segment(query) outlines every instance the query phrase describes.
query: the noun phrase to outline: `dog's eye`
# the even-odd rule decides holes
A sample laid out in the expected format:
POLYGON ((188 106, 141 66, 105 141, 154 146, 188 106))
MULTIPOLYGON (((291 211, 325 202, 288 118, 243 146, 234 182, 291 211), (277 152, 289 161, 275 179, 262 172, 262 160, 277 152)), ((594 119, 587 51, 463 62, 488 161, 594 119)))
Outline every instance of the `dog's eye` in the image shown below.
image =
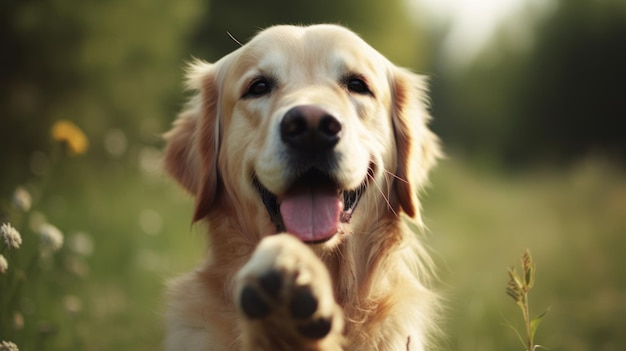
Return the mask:
POLYGON ((346 81, 346 88, 351 92, 364 95, 372 95, 372 94, 367 84, 362 78, 358 77, 349 77, 346 81))
POLYGON ((252 82, 243 96, 245 98, 254 98, 262 96, 267 94, 271 92, 272 88, 272 83, 269 79, 265 78, 258 78, 252 81, 252 82))

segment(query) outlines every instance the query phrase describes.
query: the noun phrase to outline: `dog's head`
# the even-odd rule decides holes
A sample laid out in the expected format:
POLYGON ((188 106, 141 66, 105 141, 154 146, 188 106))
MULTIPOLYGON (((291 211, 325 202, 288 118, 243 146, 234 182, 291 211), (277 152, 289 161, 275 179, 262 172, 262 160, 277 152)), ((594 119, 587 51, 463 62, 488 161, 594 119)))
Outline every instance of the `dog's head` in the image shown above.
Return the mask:
POLYGON ((165 167, 196 199, 194 220, 199 220, 224 206, 234 209, 241 222, 257 222, 249 225, 262 236, 286 230, 307 242, 324 242, 340 233, 368 230, 354 227, 380 216, 398 216, 401 211, 410 217, 420 219, 417 193, 439 153, 437 139, 427 128, 428 115, 424 107, 425 83, 423 78, 395 66, 348 29, 332 25, 316 25, 307 27, 276 26, 261 32, 248 43, 215 63, 195 62, 189 67, 188 86, 198 93, 180 115, 173 128, 166 136, 165 167))

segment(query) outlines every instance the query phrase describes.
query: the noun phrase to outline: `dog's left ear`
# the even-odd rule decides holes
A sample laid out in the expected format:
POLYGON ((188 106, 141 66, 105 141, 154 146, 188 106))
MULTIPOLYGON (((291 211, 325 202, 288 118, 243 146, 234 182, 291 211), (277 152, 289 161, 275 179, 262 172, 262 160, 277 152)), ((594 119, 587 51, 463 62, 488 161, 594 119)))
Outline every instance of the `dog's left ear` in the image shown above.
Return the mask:
POLYGON ((197 92, 177 118, 172 129, 164 135, 167 142, 164 154, 164 166, 168 173, 196 198, 195 210, 193 221, 195 222, 205 217, 213 206, 219 190, 219 173, 217 167, 217 161, 219 149, 219 114, 217 106, 218 92, 215 80, 216 70, 216 65, 198 61, 190 65, 188 72, 188 87, 197 92))
POLYGON ((428 103, 426 98, 427 86, 426 78, 415 74, 401 68, 394 67, 391 74, 392 100, 392 120, 397 151, 397 166, 393 189, 395 190, 401 208, 410 218, 418 218, 419 208, 418 191, 423 187, 427 180, 428 172, 442 155, 438 138, 427 126, 430 117, 426 109, 428 103))

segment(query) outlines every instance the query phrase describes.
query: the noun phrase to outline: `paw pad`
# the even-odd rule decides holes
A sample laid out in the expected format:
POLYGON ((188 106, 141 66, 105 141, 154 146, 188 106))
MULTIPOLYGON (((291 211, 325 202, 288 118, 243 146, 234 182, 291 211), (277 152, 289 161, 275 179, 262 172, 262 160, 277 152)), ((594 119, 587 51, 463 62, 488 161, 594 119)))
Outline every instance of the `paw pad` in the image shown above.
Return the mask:
POLYGON ((301 335, 307 338, 314 339, 320 339, 326 336, 330 332, 332 323, 330 319, 324 318, 320 318, 306 324, 298 326, 297 329, 301 335))
POLYGON ((275 299, 277 298, 282 288, 283 284, 283 277, 281 272, 277 270, 270 270, 260 277, 258 281, 261 288, 271 297, 275 299))
POLYGON ((289 308, 290 308, 291 316, 296 319, 305 319, 310 317, 314 314, 317 309, 318 305, 318 301, 311 291, 310 287, 306 286, 300 288, 296 290, 292 298, 289 308))
POLYGON ((262 318, 268 315, 271 311, 270 306, 263 300, 254 287, 250 285, 246 285, 243 289, 241 293, 240 298, 241 307, 244 313, 251 319, 257 319, 262 318))

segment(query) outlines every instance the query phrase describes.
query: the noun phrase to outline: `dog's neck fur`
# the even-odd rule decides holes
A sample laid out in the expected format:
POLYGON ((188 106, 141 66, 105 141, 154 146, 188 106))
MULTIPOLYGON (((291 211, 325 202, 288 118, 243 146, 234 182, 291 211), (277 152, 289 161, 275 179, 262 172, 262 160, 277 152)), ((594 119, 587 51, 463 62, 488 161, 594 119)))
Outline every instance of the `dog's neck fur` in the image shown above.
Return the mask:
MULTIPOLYGON (((346 236, 338 245, 330 250, 313 246, 311 247, 326 265, 335 285, 335 296, 340 304, 356 291, 366 292, 374 274, 384 265, 387 257, 403 243, 415 242, 414 233, 408 235, 401 216, 386 209, 364 210, 368 217, 352 220, 357 223, 353 233, 337 234, 346 236), (353 255, 358 251, 361 255, 353 255)), ((274 230, 272 222, 265 220, 256 221, 251 218, 268 216, 259 205, 246 204, 229 197, 224 191, 207 217, 209 256, 207 267, 224 265, 231 271, 235 272, 248 261, 252 253, 262 238, 274 230), (255 227, 259 222, 265 222, 265 226, 255 227), (240 218, 244 215, 248 218, 240 218)))

